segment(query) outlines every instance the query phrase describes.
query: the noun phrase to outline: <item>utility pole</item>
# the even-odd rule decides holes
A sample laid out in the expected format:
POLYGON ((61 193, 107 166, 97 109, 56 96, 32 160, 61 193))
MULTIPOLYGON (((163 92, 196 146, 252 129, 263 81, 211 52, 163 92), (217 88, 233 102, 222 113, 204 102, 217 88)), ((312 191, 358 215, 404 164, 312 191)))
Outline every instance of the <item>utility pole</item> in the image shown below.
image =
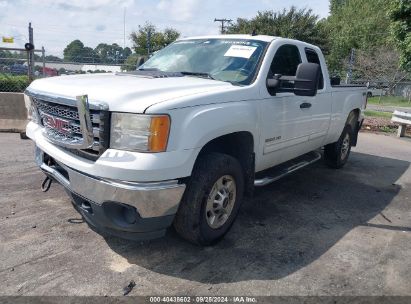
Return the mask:
POLYGON ((346 77, 346 84, 347 84, 351 83, 352 77, 352 72, 355 61, 355 50, 353 47, 351 50, 349 62, 349 65, 346 77))
POLYGON ((214 22, 221 22, 221 34, 224 34, 225 32, 225 23, 228 22, 226 23, 231 23, 232 21, 232 19, 225 19, 227 18, 219 19, 215 18, 214 22))
MULTIPOLYGON (((33 78, 34 72, 34 47, 33 48, 33 49, 28 51, 28 75, 30 80, 34 79, 33 78)), ((29 43, 34 46, 34 42, 33 33, 33 29, 30 21, 28 29, 29 33, 29 43)))
POLYGON ((42 59, 43 73, 43 77, 44 77, 46 76, 45 71, 45 50, 43 45, 42 48, 42 59))

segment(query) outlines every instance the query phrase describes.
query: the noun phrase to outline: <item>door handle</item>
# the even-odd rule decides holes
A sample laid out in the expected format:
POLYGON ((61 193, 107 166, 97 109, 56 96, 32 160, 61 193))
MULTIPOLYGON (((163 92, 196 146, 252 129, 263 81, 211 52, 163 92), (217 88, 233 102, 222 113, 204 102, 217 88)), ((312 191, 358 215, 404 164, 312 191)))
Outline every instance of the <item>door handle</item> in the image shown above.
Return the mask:
POLYGON ((303 109, 311 108, 312 104, 307 102, 303 102, 305 103, 300 104, 300 108, 303 109))

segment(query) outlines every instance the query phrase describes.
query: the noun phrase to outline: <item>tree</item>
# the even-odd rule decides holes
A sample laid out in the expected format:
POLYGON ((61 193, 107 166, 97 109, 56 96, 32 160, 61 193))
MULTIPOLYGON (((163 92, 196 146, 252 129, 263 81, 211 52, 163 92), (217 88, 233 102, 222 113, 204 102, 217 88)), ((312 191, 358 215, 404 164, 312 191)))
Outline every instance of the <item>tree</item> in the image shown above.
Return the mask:
POLYGON ((251 19, 238 18, 236 22, 228 27, 227 33, 232 34, 236 34, 240 33, 245 34, 251 34, 254 30, 259 34, 278 36, 300 40, 318 45, 322 47, 326 45, 326 37, 323 26, 318 23, 319 17, 313 13, 311 9, 298 9, 293 6, 288 10, 285 9, 279 12, 269 11, 258 12, 257 16, 251 19))
POLYGON ((347 1, 348 0, 330 0, 330 10, 331 14, 335 14, 347 1))
POLYGON ((95 55, 94 51, 95 50, 90 47, 84 47, 82 51, 81 57, 79 58, 78 62, 89 63, 99 63, 98 57, 95 55))
POLYGON ((118 45, 119 44, 114 43, 110 45, 105 43, 100 43, 94 50, 94 52, 99 59, 101 63, 115 64, 124 62, 128 56, 130 56, 132 52, 130 48, 126 47, 124 49, 118 45))
POLYGON ((383 0, 355 0, 345 1, 331 0, 331 14, 324 23, 325 31, 329 34, 330 54, 327 58, 327 62, 329 67, 332 72, 342 72, 344 60, 348 57, 352 48, 359 50, 367 50, 372 54, 376 48, 383 46, 391 47, 390 39, 390 35, 387 29, 390 25, 390 21, 386 13, 388 7, 389 1, 383 0))
POLYGON ((148 54, 148 47, 150 47, 150 53, 157 51, 163 48, 169 44, 175 41, 181 35, 178 31, 172 28, 167 28, 162 32, 157 30, 153 24, 147 22, 144 26, 139 26, 138 31, 132 32, 130 36, 133 42, 133 48, 135 52, 140 55, 144 55, 148 54), (148 37, 150 37, 150 44, 148 44, 148 37))
POLYGON ((84 52, 84 44, 79 40, 75 40, 73 41, 67 45, 63 52, 64 57, 64 61, 75 62, 81 62, 84 52))
POLYGON ((58 62, 62 62, 64 60, 59 57, 52 55, 47 55, 46 57, 45 55, 45 60, 48 61, 58 62))
POLYGON ((136 70, 137 66, 138 63, 142 63, 144 62, 146 58, 145 56, 141 56, 137 54, 134 53, 127 57, 127 58, 121 68, 122 71, 132 71, 136 70))
POLYGON ((411 72, 411 1, 407 0, 392 0, 389 10, 389 15, 391 23, 391 32, 393 36, 395 44, 400 52, 400 63, 403 68, 411 72))
POLYGON ((353 72, 357 77, 372 83, 382 83, 388 87, 388 91, 392 93, 397 83, 403 80, 408 75, 399 67, 399 53, 393 48, 389 48, 382 46, 370 52, 369 50, 359 50, 357 53, 353 72))
POLYGON ((124 62, 128 56, 132 53, 131 49, 127 47, 125 48, 120 47, 118 44, 114 43, 110 45, 105 43, 101 43, 94 49, 86 46, 79 40, 73 40, 64 50, 64 61, 78 62, 87 63, 96 63, 115 64, 119 64, 124 62))

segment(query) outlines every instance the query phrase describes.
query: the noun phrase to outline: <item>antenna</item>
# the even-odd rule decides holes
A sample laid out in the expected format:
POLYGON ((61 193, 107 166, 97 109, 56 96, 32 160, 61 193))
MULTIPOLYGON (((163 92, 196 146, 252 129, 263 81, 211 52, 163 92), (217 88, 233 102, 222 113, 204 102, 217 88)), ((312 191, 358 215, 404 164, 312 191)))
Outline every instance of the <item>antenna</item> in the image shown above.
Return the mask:
POLYGON ((125 48, 126 42, 126 33, 125 35, 126 29, 126 7, 124 7, 123 22, 123 48, 125 48))

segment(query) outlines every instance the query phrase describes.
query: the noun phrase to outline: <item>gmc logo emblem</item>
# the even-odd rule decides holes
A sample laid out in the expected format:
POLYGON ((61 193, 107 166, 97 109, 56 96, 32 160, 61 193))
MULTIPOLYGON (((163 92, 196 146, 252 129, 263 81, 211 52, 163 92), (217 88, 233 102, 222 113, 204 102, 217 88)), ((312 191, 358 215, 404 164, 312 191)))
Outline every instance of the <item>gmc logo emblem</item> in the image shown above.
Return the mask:
POLYGON ((50 115, 45 113, 40 113, 42 114, 43 122, 44 125, 61 133, 66 134, 70 134, 73 132, 70 128, 70 121, 50 115))

